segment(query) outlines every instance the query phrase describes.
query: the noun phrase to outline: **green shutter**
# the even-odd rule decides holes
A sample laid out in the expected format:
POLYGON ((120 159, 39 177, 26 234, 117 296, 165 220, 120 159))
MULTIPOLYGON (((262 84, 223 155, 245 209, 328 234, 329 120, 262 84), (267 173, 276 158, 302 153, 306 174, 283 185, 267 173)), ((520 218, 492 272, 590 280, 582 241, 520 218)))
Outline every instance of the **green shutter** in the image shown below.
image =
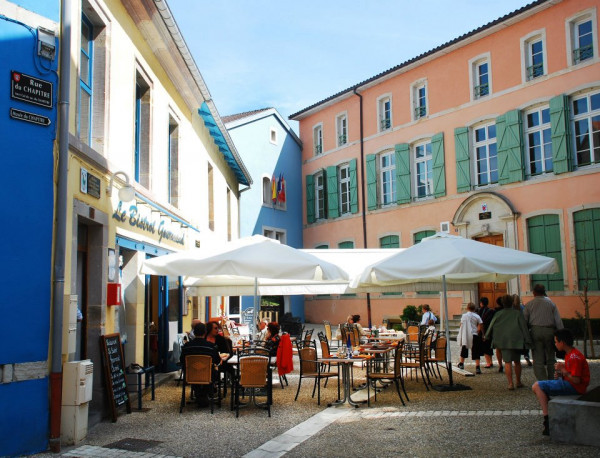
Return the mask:
POLYGON ((339 249, 353 249, 354 247, 354 242, 352 241, 345 241, 339 243, 338 246, 339 249))
POLYGON ((600 208, 577 211, 573 214, 577 263, 578 283, 579 290, 582 290, 586 284, 589 291, 600 291, 600 208))
POLYGON ((351 213, 358 213, 358 197, 357 174, 357 159, 352 159, 349 164, 350 178, 350 199, 351 213))
POLYGON ((521 114, 520 110, 512 110, 501 116, 496 119, 497 147, 498 172, 500 184, 504 184, 523 181, 524 177, 523 158, 523 132, 521 114))
POLYGON ((569 98, 563 94, 550 99, 549 103, 551 122, 551 130, 553 161, 553 170, 555 174, 561 174, 572 170, 572 159, 570 135, 569 124, 569 98))
POLYGON ((426 231, 421 231, 414 234, 413 238, 414 242, 414 244, 420 243, 424 238, 429 237, 435 235, 435 231, 429 230, 424 230, 426 231))
POLYGON ((405 144, 397 144, 395 147, 396 182, 396 199, 398 204, 407 203, 411 201, 410 167, 410 149, 408 144, 404 143, 405 144))
POLYGON ((434 192, 434 197, 441 197, 446 195, 445 171, 444 140, 443 133, 439 133, 433 136, 432 141, 433 180, 434 192))
POLYGON ((327 212, 329 218, 334 218, 339 217, 339 191, 337 170, 337 166, 327 166, 327 212))
POLYGON ((314 223, 315 219, 315 196, 314 179, 313 175, 306 175, 306 204, 307 224, 314 223))
POLYGON ((455 136, 455 154, 456 164, 457 186, 457 192, 466 192, 471 190, 471 169, 469 147, 469 129, 464 127, 455 128, 454 134, 455 136))
POLYGON ((399 248, 399 236, 395 235, 388 235, 390 236, 385 236, 380 238, 380 248, 399 248))
POLYGON ((367 192, 368 210, 377 210, 377 171, 376 162, 377 156, 373 154, 369 154, 366 158, 367 185, 367 192))
POLYGON ((531 286, 539 283, 543 284, 548 291, 562 291, 564 288, 564 282, 562 268, 562 253, 560 229, 559 219, 558 215, 541 215, 527 219, 527 226, 529 248, 529 252, 555 258, 559 269, 555 274, 537 274, 531 276, 531 286))

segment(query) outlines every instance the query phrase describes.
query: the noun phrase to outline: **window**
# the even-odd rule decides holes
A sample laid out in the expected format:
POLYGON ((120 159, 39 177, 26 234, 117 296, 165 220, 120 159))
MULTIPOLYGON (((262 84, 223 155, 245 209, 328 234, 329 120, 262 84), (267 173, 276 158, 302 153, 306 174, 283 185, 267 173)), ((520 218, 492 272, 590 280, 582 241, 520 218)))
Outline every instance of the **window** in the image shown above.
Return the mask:
POLYGON ((271 179, 267 177, 263 177, 262 180, 262 195, 263 205, 269 205, 271 204, 272 194, 271 179))
POLYGON ((553 170, 552 157, 552 147, 551 132, 550 111, 548 105, 534 110, 527 113, 525 119, 525 129, 526 147, 529 166, 529 173, 532 175, 542 174, 553 170))
POLYGON ((384 131, 390 129, 392 125, 391 112, 391 96, 384 96, 378 99, 378 113, 379 127, 379 131, 384 131))
POLYGON ((594 54, 594 49, 593 45, 594 41, 592 22, 592 19, 584 19, 574 23, 572 28, 573 32, 573 54, 572 59, 573 64, 577 64, 586 60, 593 58, 594 54))
POLYGON ((491 123, 473 129, 474 149, 475 154, 477 185, 481 186, 498 182, 497 152, 496 147, 496 131, 495 124, 491 123))
POLYGON ((339 190, 340 214, 346 214, 351 212, 350 201, 351 197, 350 182, 350 169, 349 164, 345 164, 339 167, 339 190))
POLYGON ((321 126, 321 123, 313 128, 313 143, 314 155, 318 155, 322 154, 323 150, 322 124, 321 126))
POLYGON ((179 207, 179 154, 178 144, 179 136, 178 125, 173 117, 169 116, 169 126, 168 149, 168 202, 175 207, 179 207))
POLYGON ((489 54, 477 57, 470 60, 470 76, 473 89, 472 98, 475 100, 487 96, 491 93, 491 67, 489 54))
POLYGON ((354 247, 354 242, 352 241, 345 241, 338 243, 338 248, 341 249, 353 249, 354 247))
POLYGON ((550 257, 556 259, 559 269, 558 273, 550 274, 536 274, 531 276, 531 287, 539 283, 544 285, 548 291, 559 291, 564 289, 564 283, 562 271, 561 235, 558 215, 547 214, 533 217, 527 219, 527 232, 529 244, 529 251, 532 253, 550 257))
POLYGON ((81 29, 80 72, 78 122, 78 127, 79 139, 85 144, 90 145, 91 141, 92 107, 92 80, 94 64, 93 57, 94 44, 93 37, 93 26, 86 16, 82 15, 81 29))
POLYGON ((575 237, 577 263, 578 285, 579 290, 583 290, 586 285, 590 291, 600 291, 600 209, 594 208, 578 211, 573 214, 575 237))
POLYGON ((151 123, 150 116, 151 105, 150 94, 150 86, 138 71, 136 75, 135 111, 135 180, 150 190, 150 127, 151 123))
POLYGON ((207 179, 207 183, 208 191, 207 189, 208 205, 208 223, 209 229, 214 231, 215 227, 214 212, 214 176, 213 168, 209 162, 208 167, 207 179))
POLYGON ((341 115, 337 116, 336 120, 337 142, 338 147, 345 145, 348 141, 347 136, 347 117, 345 113, 341 115))
POLYGON ((425 231, 416 232, 413 236, 414 245, 415 244, 420 243, 424 238, 429 237, 435 235, 435 231, 433 230, 423 230, 425 231))
POLYGON ((574 125, 576 161, 578 166, 582 166, 589 165, 593 163, 600 162, 600 92, 594 92, 573 99, 571 111, 574 125))
POLYGON ((264 229, 263 227, 263 234, 265 237, 273 239, 279 241, 280 243, 285 244, 286 242, 286 231, 282 229, 272 228, 265 227, 264 229))
POLYGON ((315 249, 329 249, 329 246, 326 244, 320 244, 315 247, 315 249))
POLYGON ((315 175, 315 216, 316 220, 322 219, 326 219, 325 208, 325 196, 324 175, 322 172, 315 175))
POLYGON ((431 147, 431 142, 425 142, 414 145, 414 175, 415 179, 414 186, 415 197, 419 198, 429 196, 433 194, 432 148, 431 147))
POLYGON ((271 127, 270 130, 270 142, 273 144, 277 144, 277 130, 273 127, 271 127))
POLYGON ((524 81, 529 81, 546 74, 545 63, 545 31, 540 33, 536 31, 529 36, 522 39, 522 49, 524 60, 524 66, 525 70, 524 75, 524 81))
POLYGON ((391 152, 383 153, 379 155, 380 194, 381 198, 380 199, 381 205, 388 205, 396 202, 395 156, 395 152, 391 152))
POLYGON ((413 86, 413 92, 412 96, 414 109, 414 120, 417 120, 427 115, 427 98, 426 83, 420 83, 413 86))
POLYGON ((384 236, 379 239, 380 244, 380 248, 400 248, 399 237, 398 235, 387 235, 389 236, 384 236))

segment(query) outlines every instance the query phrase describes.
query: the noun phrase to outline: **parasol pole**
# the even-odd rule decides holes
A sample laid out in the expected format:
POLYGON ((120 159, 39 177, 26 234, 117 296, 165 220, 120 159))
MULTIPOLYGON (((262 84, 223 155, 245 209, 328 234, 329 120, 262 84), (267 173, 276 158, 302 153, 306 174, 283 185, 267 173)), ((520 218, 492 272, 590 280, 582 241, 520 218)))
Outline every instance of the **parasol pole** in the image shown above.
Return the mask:
POLYGON ((443 298, 444 306, 444 326, 446 335, 447 353, 448 374, 449 378, 449 384, 451 387, 453 383, 452 362, 450 340, 449 328, 448 321, 448 307, 447 290, 446 279, 445 275, 442 275, 443 298))
POLYGON ((254 313, 252 327, 250 331, 252 336, 256 331, 256 325, 258 322, 258 281, 256 276, 254 279, 254 313))

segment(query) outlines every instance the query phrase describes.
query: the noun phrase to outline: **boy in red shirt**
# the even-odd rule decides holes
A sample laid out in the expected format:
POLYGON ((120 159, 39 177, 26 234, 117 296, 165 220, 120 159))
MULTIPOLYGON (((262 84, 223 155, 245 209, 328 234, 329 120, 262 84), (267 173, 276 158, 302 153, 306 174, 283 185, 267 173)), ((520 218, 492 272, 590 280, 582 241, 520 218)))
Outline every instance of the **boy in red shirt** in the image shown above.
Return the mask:
POLYGON ((565 363, 557 362, 555 365, 555 380, 542 380, 535 383, 532 388, 540 403, 544 417, 544 426, 543 435, 549 435, 548 407, 549 397, 551 396, 584 394, 590 381, 590 373, 588 364, 584 356, 580 351, 573 347, 573 336, 569 329, 564 328, 554 332, 554 340, 557 351, 565 351, 565 363))

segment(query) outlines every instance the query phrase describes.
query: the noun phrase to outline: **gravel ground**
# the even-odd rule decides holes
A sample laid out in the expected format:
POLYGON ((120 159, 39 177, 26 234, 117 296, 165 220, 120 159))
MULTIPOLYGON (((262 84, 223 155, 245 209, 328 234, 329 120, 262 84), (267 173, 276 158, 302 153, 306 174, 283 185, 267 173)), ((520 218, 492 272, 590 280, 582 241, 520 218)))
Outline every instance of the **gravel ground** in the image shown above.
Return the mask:
MULTIPOLYGON (((541 435, 542 419, 541 414, 481 416, 476 411, 540 410, 537 400, 528 387, 535 381, 532 368, 524 366, 522 379, 527 388, 507 391, 505 375, 498 373, 496 364, 493 370, 485 370, 483 375, 471 377, 454 374, 454 383, 468 385, 472 390, 448 392, 426 391, 421 381, 407 379, 406 388, 411 401, 402 406, 394 389, 386 389, 379 393, 370 410, 366 406, 358 409, 339 407, 348 410, 348 414, 299 445, 286 455, 291 457, 322 456, 332 457, 365 454, 377 457, 397 456, 403 454, 410 456, 439 456, 476 454, 480 456, 512 456, 519 454, 530 456, 568 455, 582 457, 600 456, 600 448, 560 445, 541 435), (416 417, 394 417, 395 412, 440 411, 474 411, 466 416, 416 417)), ((266 411, 252 406, 240 410, 240 417, 236 419, 227 402, 212 415, 209 409, 198 409, 192 403, 179 415, 181 388, 171 379, 157 387, 155 401, 150 401, 150 393, 144 394, 144 407, 149 407, 149 411, 120 414, 116 423, 104 422, 91 428, 84 442, 75 447, 63 447, 63 453, 85 444, 103 446, 129 437, 160 442, 144 451, 149 453, 190 457, 204 456, 219 457, 240 457, 327 408, 327 403, 337 399, 336 383, 331 383, 322 391, 321 407, 310 397, 312 385, 304 380, 297 403, 293 401, 298 384, 297 363, 295 359, 295 373, 288 375, 289 386, 282 390, 278 385, 274 386, 274 403, 272 407, 272 418, 268 418, 266 411)), ((600 378, 600 361, 590 362, 592 385, 597 385, 600 378)), ((360 383, 361 370, 355 370, 355 383, 360 383)), ((35 456, 48 457, 54 455, 46 453, 35 456)), ((444 370, 444 384, 448 381, 444 370)), ((466 369, 474 369, 468 363, 466 369)))

